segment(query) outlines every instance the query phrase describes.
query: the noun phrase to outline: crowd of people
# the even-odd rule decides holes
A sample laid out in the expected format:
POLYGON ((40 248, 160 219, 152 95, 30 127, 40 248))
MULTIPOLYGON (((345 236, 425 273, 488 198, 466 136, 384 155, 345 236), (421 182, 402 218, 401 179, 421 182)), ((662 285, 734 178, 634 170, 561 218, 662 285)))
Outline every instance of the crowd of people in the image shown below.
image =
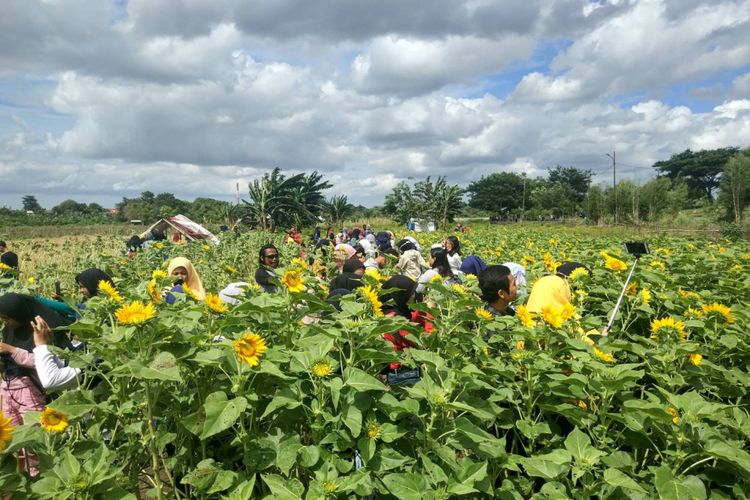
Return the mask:
MULTIPOLYGON (((428 335, 432 330, 431 316, 410 308, 413 303, 429 299, 430 285, 436 281, 448 286, 462 283, 468 275, 476 276, 485 310, 493 316, 513 316, 520 291, 526 291, 526 274, 523 266, 513 262, 489 266, 477 255, 463 256, 459 236, 451 235, 424 252, 418 240, 410 235, 398 240, 391 231, 375 232, 366 225, 336 232, 330 227, 323 238, 317 227, 310 245, 305 245, 301 234, 294 227, 286 234, 285 242, 296 244, 297 254, 283 257, 307 259, 321 282, 328 285, 328 301, 333 308, 340 308, 341 299, 363 286, 363 276, 370 268, 390 277, 382 285, 380 295, 384 315, 403 317, 419 325, 428 335), (332 262, 331 267, 319 263, 332 262)), ((26 411, 43 411, 51 393, 77 386, 80 369, 67 366, 65 361, 48 350, 50 345, 72 350, 85 349, 84 345, 66 334, 64 327, 80 318, 89 299, 98 295, 101 287, 114 286, 114 280, 103 270, 92 268, 81 271, 75 278, 80 290, 80 302, 74 308, 57 295, 51 298, 10 292, 0 296, 0 318, 4 325, 0 344, 2 413, 15 425, 21 425, 26 411)), ((530 291, 526 307, 533 312, 540 312, 546 305, 561 306, 571 302, 571 292, 567 277, 583 263, 567 262, 559 266, 556 272, 538 279, 530 291)), ((191 261, 183 256, 168 261, 167 271, 172 284, 163 291, 164 302, 171 304, 188 291, 200 300, 207 296, 200 275, 191 261)), ((278 293, 281 286, 278 270, 285 265, 279 248, 269 243, 259 249, 255 284, 267 294, 278 293)), ((404 370, 397 362, 384 367, 380 374, 387 381, 396 383, 419 380, 419 370, 404 370)), ((253 283, 238 281, 226 285, 219 294, 220 299, 229 306, 240 304, 246 291, 253 283)), ((406 330, 384 333, 383 338, 397 351, 414 346, 406 330)), ((0 241, 0 258, 7 267, 18 269, 18 256, 9 250, 6 242, 0 241)), ((33 457, 24 457, 24 468, 32 474, 37 470, 33 457)), ((130 252, 139 251, 133 240, 126 243, 130 252)))

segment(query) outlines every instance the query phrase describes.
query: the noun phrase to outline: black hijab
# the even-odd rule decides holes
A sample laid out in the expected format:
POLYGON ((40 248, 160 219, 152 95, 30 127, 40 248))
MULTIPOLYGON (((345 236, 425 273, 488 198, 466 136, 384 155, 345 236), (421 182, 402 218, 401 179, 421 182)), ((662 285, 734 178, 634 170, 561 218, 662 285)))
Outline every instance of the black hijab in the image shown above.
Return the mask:
POLYGON ((355 274, 351 273, 343 273, 331 281, 329 287, 330 290, 334 290, 345 289, 351 291, 362 286, 361 277, 355 274))
POLYGON ((381 300, 384 304, 383 313, 395 312, 396 314, 409 318, 411 313, 408 303, 409 299, 414 295, 416 288, 416 282, 405 276, 399 275, 391 278, 383 284, 382 289, 381 300))
POLYGON ((108 274, 101 270, 96 268, 89 268, 78 274, 75 278, 76 282, 81 286, 85 287, 89 292, 89 294, 92 298, 98 294, 98 285, 100 281, 105 281, 114 286, 114 283, 112 279, 108 274))
MULTIPOLYGON (((18 327, 11 328, 6 325, 2 332, 4 342, 14 346, 31 352, 35 347, 31 322, 36 316, 41 316, 47 323, 51 329, 62 326, 66 326, 70 323, 50 308, 36 300, 32 296, 15 293, 9 293, 0 297, 0 314, 20 323, 18 327)), ((72 348, 70 341, 64 331, 54 331, 55 345, 64 348, 72 348)))
POLYGON ((363 262, 356 258, 350 258, 345 261, 342 267, 342 273, 350 273, 354 274, 357 270, 361 269, 365 269, 363 262))
POLYGON ((18 268, 18 256, 14 252, 8 251, 0 255, 0 262, 12 268, 18 268))

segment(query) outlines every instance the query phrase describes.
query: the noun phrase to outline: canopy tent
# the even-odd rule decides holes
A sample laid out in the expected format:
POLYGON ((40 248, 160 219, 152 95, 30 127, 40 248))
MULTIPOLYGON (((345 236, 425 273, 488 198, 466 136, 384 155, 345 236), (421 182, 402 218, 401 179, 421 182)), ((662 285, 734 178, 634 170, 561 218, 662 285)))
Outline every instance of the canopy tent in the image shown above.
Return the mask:
POLYGON ((151 239, 154 231, 162 232, 166 235, 167 230, 172 229, 178 232, 190 241, 199 240, 210 240, 213 244, 218 244, 219 240, 216 236, 199 224, 191 220, 183 215, 179 214, 174 216, 162 219, 153 224, 143 233, 139 237, 143 240, 147 240, 151 239))

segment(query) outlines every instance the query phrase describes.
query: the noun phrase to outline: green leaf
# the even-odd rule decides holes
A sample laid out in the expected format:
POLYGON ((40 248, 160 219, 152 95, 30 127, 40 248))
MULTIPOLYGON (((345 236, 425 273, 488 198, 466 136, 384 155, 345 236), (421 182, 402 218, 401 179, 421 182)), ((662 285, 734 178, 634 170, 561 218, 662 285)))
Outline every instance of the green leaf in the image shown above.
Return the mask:
POLYGON ((181 484, 189 484, 198 490, 207 494, 217 493, 225 490, 231 486, 237 473, 224 470, 218 467, 213 459, 206 459, 201 462, 181 480, 181 484))
POLYGON ((529 476, 538 477, 550 480, 554 479, 568 472, 570 468, 570 462, 572 457, 567 450, 558 449, 547 454, 521 459, 520 462, 529 476))
POLYGON ((303 446, 299 451, 299 464, 303 467, 313 467, 318 461, 320 457, 320 449, 316 446, 311 445, 307 446, 303 446))
POLYGON ((613 468, 609 468, 604 471, 603 478, 606 483, 612 486, 644 493, 648 492, 643 488, 634 480, 619 470, 613 468))
POLYGON ((62 481, 68 483, 72 483, 76 481, 80 472, 81 467, 79 462, 68 448, 62 450, 62 454, 59 458, 59 463, 53 468, 62 481))
POLYGON ((243 481, 231 489, 228 495, 222 497, 223 500, 245 500, 253 497, 253 492, 256 480, 256 476, 257 475, 253 474, 250 479, 243 481))
POLYGON ((666 500, 675 500, 694 499, 701 500, 707 498, 704 484, 698 478, 694 476, 674 477, 672 472, 668 466, 664 465, 656 469, 654 483, 661 499, 666 500))
POLYGON ((334 378, 325 383, 329 389, 331 394, 331 398, 334 409, 337 410, 338 408, 341 388, 343 387, 343 381, 339 378, 334 378))
POLYGON ((302 497, 304 491, 304 487, 300 481, 295 478, 285 478, 276 474, 270 474, 266 475, 261 475, 262 478, 271 491, 272 497, 277 500, 297 500, 302 497))
POLYGON ((148 366, 141 369, 139 374, 141 378, 160 380, 169 380, 179 382, 183 381, 180 375, 175 356, 171 352, 162 351, 156 355, 152 362, 148 366))
POLYGON ((294 409, 302 404, 298 399, 297 395, 289 388, 284 388, 275 396, 267 406, 260 418, 262 419, 271 414, 275 411, 281 408, 294 409))
POLYGON ((746 473, 750 473, 750 453, 721 441, 711 441, 704 449, 705 452, 712 456, 723 460, 732 464, 741 469, 746 473))
POLYGON ((390 493, 402 500, 421 500, 427 488, 427 483, 422 475, 411 473, 397 473, 385 476, 382 480, 390 493))
POLYGON ((217 391, 208 396, 204 405, 205 413, 205 420, 200 438, 205 439, 231 427, 245 409, 247 405, 247 400, 243 397, 239 397, 228 401, 226 394, 222 391, 217 391))
POLYGON ((386 390, 387 388, 381 381, 359 369, 352 367, 347 367, 343 373, 344 385, 348 386, 359 392, 375 390, 382 391, 386 390))
POLYGON ((344 410, 342 417, 344 424, 348 427, 351 432, 353 437, 356 438, 360 435, 362 427, 362 414, 360 410, 355 406, 353 404, 349 404, 344 410))
POLYGON ((576 427, 565 439, 565 448, 570 452, 577 462, 583 465, 590 466, 596 464, 601 456, 605 455, 605 453, 591 446, 591 442, 589 436, 576 427))
POLYGON ((97 405, 90 390, 79 390, 65 391, 63 394, 52 402, 51 407, 64 413, 71 418, 77 418, 91 411, 97 405))

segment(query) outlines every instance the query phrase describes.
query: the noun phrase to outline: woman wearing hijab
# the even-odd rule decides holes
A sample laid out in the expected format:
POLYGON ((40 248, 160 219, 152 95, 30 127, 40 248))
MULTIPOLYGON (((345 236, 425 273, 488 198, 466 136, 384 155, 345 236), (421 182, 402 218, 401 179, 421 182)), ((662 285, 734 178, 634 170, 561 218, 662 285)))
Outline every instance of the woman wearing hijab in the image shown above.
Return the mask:
POLYGON ((277 277, 274 270, 279 267, 280 257, 278 249, 272 244, 266 244, 261 247, 259 251, 259 267, 255 274, 255 282, 267 293, 272 293, 276 292, 277 288, 275 281, 277 277))
POLYGON ((78 274, 75 278, 75 280, 79 287, 80 292, 84 298, 86 300, 98 295, 99 287, 99 283, 102 281, 106 282, 114 286, 114 283, 111 277, 105 272, 96 268, 89 268, 78 274))
POLYGON ((200 278, 191 261, 184 257, 177 257, 172 259, 169 263, 167 272, 175 281, 175 285, 169 291, 165 299, 168 304, 173 304, 176 299, 172 292, 184 293, 183 285, 187 286, 195 295, 198 299, 203 300, 206 294, 200 278))
POLYGON ((462 263, 460 267, 460 272, 466 275, 469 274, 476 276, 478 276, 483 270, 487 268, 487 264, 481 258, 477 256, 471 255, 465 259, 462 263))
POLYGON ((460 271, 460 269, 462 262, 460 244, 459 239, 455 236, 451 235, 446 238, 443 245, 448 254, 448 260, 453 274, 457 276, 460 271))
POLYGON ((341 269, 345 261, 355 256, 356 252, 355 248, 348 244, 337 244, 334 249, 334 261, 337 268, 341 269))
POLYGON ((570 303, 572 294, 567 278, 574 269, 587 267, 582 264, 577 262, 565 262, 556 268, 556 274, 542 277, 533 286, 526 306, 529 311, 535 313, 541 313, 542 309, 548 306, 557 307, 561 307, 570 303))
MULTIPOLYGON (((2 408, 4 415, 11 418, 14 425, 22 425, 24 414, 29 411, 42 411, 45 405, 45 395, 37 376, 33 351, 35 346, 32 322, 36 317, 40 317, 52 328, 70 324, 54 311, 30 296, 16 293, 8 293, 0 298, 0 319, 4 324, 0 346, 3 360, 2 389, 2 408)), ((70 348, 71 344, 65 332, 58 331, 54 333, 54 343, 59 347, 70 348)))
POLYGON ((345 261, 342 267, 342 274, 351 273, 359 276, 360 277, 364 275, 365 271, 365 265, 360 259, 356 258, 350 258, 345 261))
POLYGON ((410 278, 416 282, 421 275, 423 269, 426 270, 430 267, 416 247, 413 242, 405 238, 399 241, 398 247, 401 253, 398 263, 395 266, 396 271, 410 278))
POLYGON ((448 284, 454 281, 454 276, 448 258, 448 252, 441 247, 431 249, 429 261, 430 269, 420 276, 416 290, 417 294, 424 294, 427 290, 427 284, 436 276, 440 276, 443 283, 448 284))

